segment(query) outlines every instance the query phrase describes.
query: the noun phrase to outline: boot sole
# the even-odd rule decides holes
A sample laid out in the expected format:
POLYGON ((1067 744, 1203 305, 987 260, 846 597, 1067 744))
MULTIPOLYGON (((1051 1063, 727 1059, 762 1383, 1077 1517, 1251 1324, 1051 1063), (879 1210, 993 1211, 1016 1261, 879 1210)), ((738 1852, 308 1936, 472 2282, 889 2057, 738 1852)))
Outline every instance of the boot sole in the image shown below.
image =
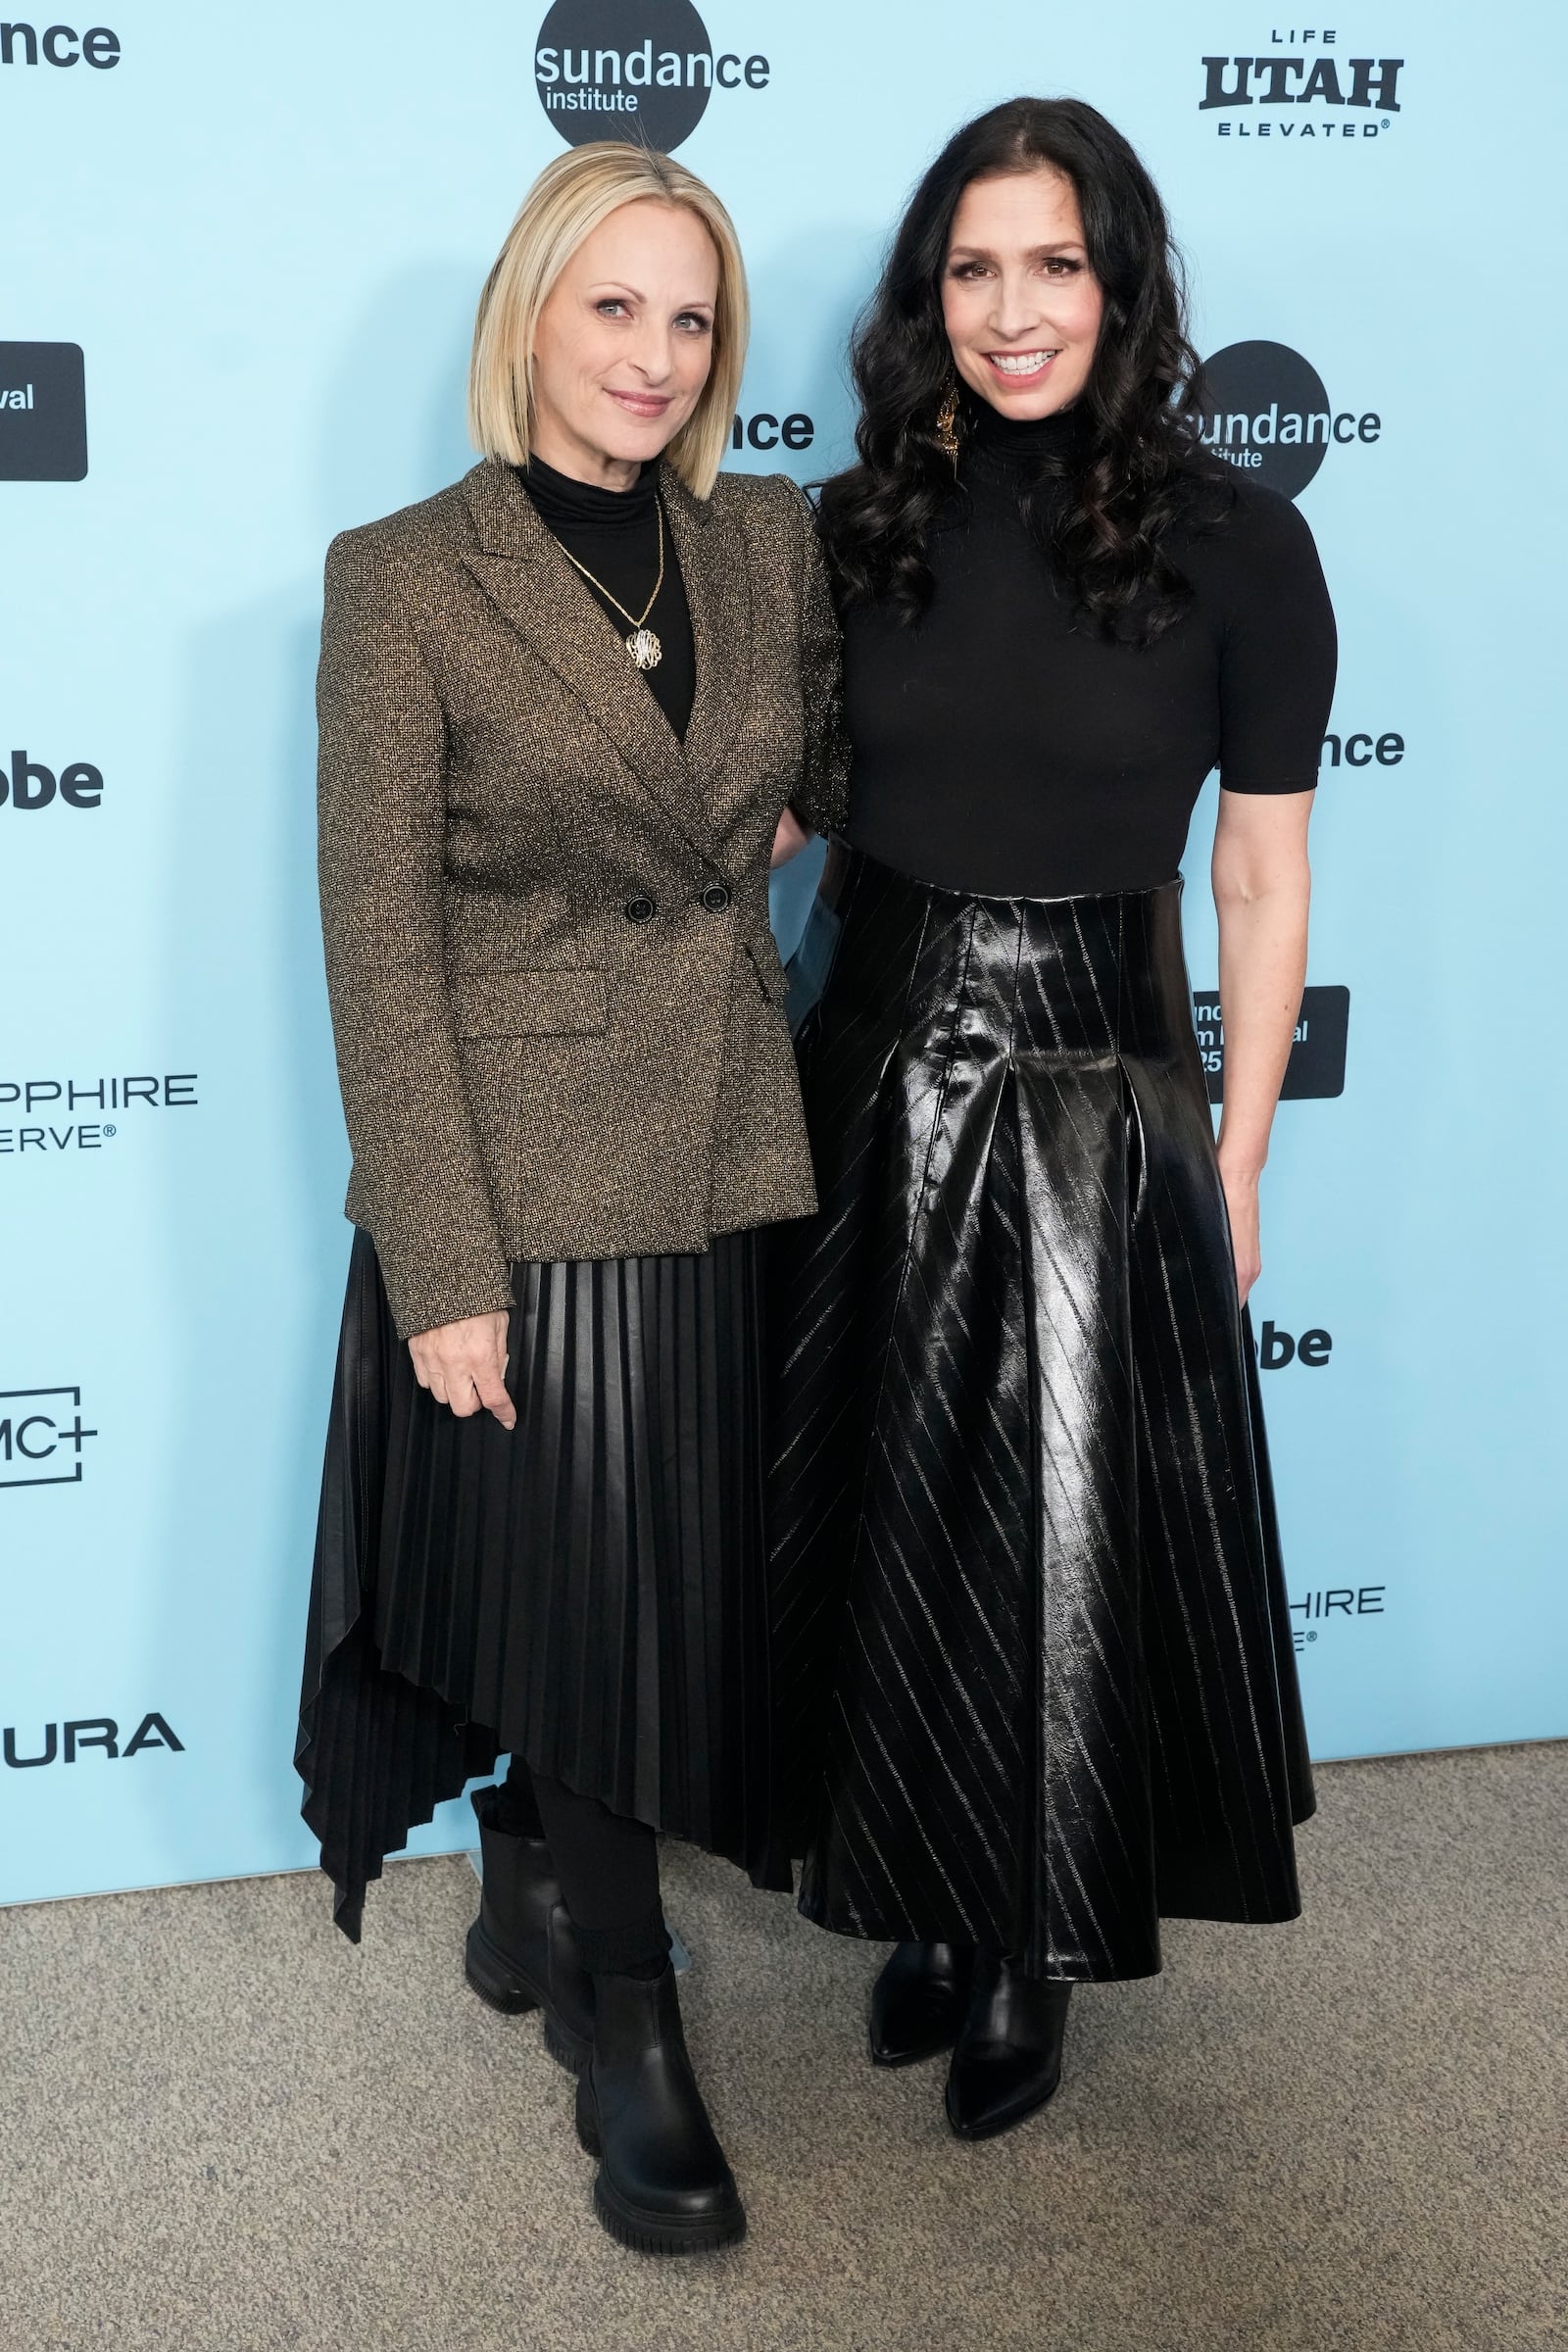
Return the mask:
POLYGON ((546 1991, 494 1945, 476 1921, 467 1933, 465 1971, 466 1984, 485 2004, 499 2013, 515 2016, 538 2010, 543 2011, 544 2042, 553 2060, 576 2077, 587 2067, 592 2045, 565 2027, 551 2008, 546 1991))
MULTIPOLYGON (((603 2229, 621 2246, 638 2253, 659 2257, 716 2251, 740 2241, 747 2233, 745 2209, 738 2204, 728 2215, 703 2217, 686 2222, 649 2213, 622 2199, 601 2171, 594 2183, 594 2210, 603 2229)), ((577 2136, 589 2156, 602 2162, 602 2144, 591 2103, 579 2098, 576 2114, 577 2136)))

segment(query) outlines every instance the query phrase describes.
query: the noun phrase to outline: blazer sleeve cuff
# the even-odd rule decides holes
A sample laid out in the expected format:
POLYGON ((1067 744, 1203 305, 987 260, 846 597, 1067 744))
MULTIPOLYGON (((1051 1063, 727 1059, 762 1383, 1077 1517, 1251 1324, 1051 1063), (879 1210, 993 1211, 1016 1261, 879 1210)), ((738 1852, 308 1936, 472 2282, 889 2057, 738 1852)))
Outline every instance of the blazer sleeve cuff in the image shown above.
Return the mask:
POLYGON ((402 1341, 448 1324, 491 1313, 511 1313, 514 1298, 510 1269, 500 1258, 493 1266, 438 1266, 413 1261, 394 1246, 390 1250, 378 1242, 377 1254, 398 1336, 402 1341))

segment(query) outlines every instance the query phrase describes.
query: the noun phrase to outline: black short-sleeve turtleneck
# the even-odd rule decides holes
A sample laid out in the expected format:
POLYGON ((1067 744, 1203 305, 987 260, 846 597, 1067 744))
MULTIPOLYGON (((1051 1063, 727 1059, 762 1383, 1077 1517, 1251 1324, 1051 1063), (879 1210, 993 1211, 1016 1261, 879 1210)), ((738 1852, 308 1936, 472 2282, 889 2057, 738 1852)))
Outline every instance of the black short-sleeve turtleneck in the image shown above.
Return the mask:
MULTIPOLYGON (((583 582, 623 640, 631 626, 611 601, 612 597, 633 615, 642 614, 659 573, 658 464, 649 464, 629 490, 616 492, 567 476, 534 457, 518 475, 542 521, 564 548, 603 583, 608 595, 583 582)), ((674 543, 666 521, 664 525, 664 583, 646 620, 662 644, 662 658, 657 668, 641 672, 677 736, 684 740, 695 695, 695 659, 689 610, 674 543)))
POLYGON ((1177 872, 1197 793, 1214 765, 1229 791, 1285 794, 1314 787, 1337 658, 1333 615, 1309 528, 1288 500, 1239 477, 1232 506, 1217 522, 1176 525, 1164 545, 1195 592, 1182 618, 1150 647, 1101 641, 1079 624, 1020 509, 1020 486, 1038 476, 1042 457, 1070 466, 1082 428, 1073 411, 1032 423, 1010 423, 972 404, 954 495, 931 536, 934 598, 919 624, 906 628, 885 608, 851 608, 845 618, 846 712, 853 750, 849 840, 885 863, 943 886, 993 896, 1055 896, 1156 887, 1177 872))

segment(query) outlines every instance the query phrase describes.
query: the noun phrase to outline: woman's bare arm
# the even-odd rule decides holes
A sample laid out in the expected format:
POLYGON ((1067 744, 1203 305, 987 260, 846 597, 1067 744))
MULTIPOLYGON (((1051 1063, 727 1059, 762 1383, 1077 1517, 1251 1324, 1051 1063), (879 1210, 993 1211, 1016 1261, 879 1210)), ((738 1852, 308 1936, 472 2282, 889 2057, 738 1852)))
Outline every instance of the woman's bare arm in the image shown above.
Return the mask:
POLYGON ((1268 1154, 1271 1126, 1299 1012, 1305 975, 1310 883, 1306 834, 1314 795, 1310 790, 1280 795, 1222 792, 1212 861, 1212 883, 1219 923, 1221 1004, 1224 1027, 1224 1100, 1217 1149, 1235 1248, 1239 1297, 1244 1302, 1261 1270, 1257 1183, 1268 1154))

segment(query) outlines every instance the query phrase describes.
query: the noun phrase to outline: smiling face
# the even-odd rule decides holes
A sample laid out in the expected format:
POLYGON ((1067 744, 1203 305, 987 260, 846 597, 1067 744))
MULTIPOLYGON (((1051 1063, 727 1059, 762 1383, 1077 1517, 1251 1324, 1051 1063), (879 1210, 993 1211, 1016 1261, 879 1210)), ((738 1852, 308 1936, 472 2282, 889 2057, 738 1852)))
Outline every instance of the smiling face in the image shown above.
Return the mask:
POLYGON ((718 255, 703 221, 685 206, 641 199, 622 205, 585 238, 558 278, 539 315, 534 338, 531 447, 545 463, 575 478, 612 488, 629 488, 642 466, 664 450, 695 411, 710 371, 719 272, 718 255))
POLYGON ((1090 267, 1077 194, 1070 179, 1051 166, 972 181, 964 188, 955 219, 942 283, 944 319, 956 370, 964 382, 1003 416, 1018 419, 1039 418, 1067 407, 1080 396, 1090 376, 1103 311, 1103 293, 1090 267))

